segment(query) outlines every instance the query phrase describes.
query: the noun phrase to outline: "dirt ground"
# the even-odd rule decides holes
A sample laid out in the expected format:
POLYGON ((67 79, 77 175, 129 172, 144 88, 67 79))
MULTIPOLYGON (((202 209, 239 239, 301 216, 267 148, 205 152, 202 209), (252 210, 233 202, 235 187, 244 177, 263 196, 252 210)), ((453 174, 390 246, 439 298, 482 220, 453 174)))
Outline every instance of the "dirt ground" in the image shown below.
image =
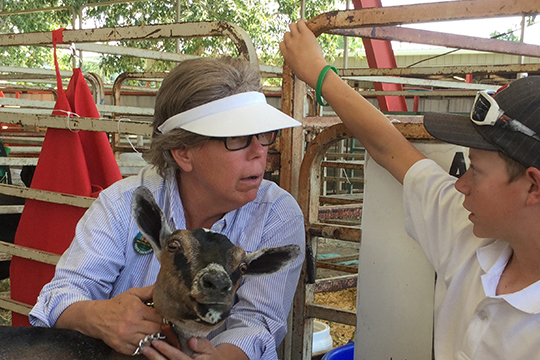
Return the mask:
MULTIPOLYGON (((356 311, 356 302, 357 288, 351 288, 333 292, 321 293, 315 294, 315 302, 319 304, 352 311, 356 311)), ((354 254, 358 254, 359 246, 358 244, 340 241, 319 239, 318 254, 336 254, 344 256, 354 254)), ((336 347, 347 344, 349 340, 354 340, 355 327, 352 326, 321 320, 330 325, 330 333, 333 340, 333 346, 336 347)), ((333 270, 319 268, 317 271, 317 279, 328 278, 352 274, 333 270)))
MULTIPOLYGON (((315 301, 316 303, 352 311, 356 311, 356 296, 357 292, 356 288, 352 288, 334 292, 315 294, 315 301)), ((330 334, 332 338, 334 347, 341 346, 347 344, 350 340, 354 340, 355 327, 347 325, 321 320, 323 322, 327 323, 330 327, 330 334)))

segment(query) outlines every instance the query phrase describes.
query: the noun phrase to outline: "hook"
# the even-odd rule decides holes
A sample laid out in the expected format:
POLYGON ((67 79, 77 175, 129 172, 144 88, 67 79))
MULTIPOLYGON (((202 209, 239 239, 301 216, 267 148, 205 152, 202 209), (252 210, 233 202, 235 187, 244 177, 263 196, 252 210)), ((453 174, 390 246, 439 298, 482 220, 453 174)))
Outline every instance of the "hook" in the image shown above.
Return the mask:
POLYGON ((77 51, 75 45, 75 43, 71 43, 69 47, 69 49, 71 52, 70 57, 70 61, 74 59, 77 59, 78 61, 78 65, 77 67, 75 63, 74 67, 82 68, 82 60, 80 56, 78 54, 77 56, 77 51))

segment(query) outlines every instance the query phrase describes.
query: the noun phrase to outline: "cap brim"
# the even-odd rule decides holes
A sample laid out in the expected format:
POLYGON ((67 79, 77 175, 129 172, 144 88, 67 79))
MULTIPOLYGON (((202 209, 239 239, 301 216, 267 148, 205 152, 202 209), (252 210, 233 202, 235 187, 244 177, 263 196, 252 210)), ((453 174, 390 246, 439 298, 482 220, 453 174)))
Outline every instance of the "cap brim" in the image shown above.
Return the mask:
POLYGON ((201 135, 213 137, 225 137, 251 135, 276 130, 292 127, 301 126, 302 124, 272 106, 265 103, 254 103, 214 114, 181 126, 182 129, 201 135))
POLYGON ((495 146, 486 141, 477 128, 482 128, 482 126, 474 125, 469 116, 444 113, 426 113, 424 116, 424 126, 430 135, 442 141, 471 148, 494 151, 498 150, 495 146))

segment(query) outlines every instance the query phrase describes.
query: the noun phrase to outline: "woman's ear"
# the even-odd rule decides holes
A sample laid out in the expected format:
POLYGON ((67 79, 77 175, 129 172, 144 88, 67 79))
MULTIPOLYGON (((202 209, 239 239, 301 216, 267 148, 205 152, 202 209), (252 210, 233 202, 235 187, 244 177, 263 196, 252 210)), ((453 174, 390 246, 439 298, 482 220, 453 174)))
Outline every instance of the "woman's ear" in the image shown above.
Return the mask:
POLYGON ((189 172, 193 169, 191 153, 191 148, 187 147, 182 147, 184 148, 170 150, 171 154, 175 161, 181 169, 185 172, 189 172))
POLYGON ((530 186, 527 201, 527 205, 533 206, 540 203, 540 169, 533 167, 529 167, 526 172, 526 176, 527 176, 530 182, 530 186))

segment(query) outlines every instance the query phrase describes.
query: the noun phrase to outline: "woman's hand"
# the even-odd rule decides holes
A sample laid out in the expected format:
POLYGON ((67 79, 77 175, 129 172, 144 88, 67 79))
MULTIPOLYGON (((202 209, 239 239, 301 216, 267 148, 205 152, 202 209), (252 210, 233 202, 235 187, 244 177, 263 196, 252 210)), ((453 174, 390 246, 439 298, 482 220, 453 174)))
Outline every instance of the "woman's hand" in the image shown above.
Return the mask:
POLYGON ((133 288, 109 300, 83 301, 75 303, 68 307, 57 320, 55 327, 73 329, 92 337, 101 339, 108 345, 118 352, 128 355, 133 354, 138 347, 139 341, 151 334, 161 332, 162 317, 155 310, 143 303, 152 299, 154 286, 141 288, 133 288))
POLYGON ((109 300, 104 301, 101 305, 101 317, 102 324, 101 329, 102 333, 100 338, 115 350, 124 354, 131 355, 138 347, 139 341, 148 335, 160 332, 163 319, 156 310, 148 306, 144 302, 152 300, 154 286, 142 288, 133 288, 109 300))
POLYGON ((248 360, 248 359, 244 352, 234 345, 228 344, 222 344, 215 347, 212 344, 207 338, 197 338, 193 337, 188 340, 188 345, 194 353, 192 357, 190 357, 171 345, 163 341, 153 341, 152 346, 144 347, 143 353, 149 360, 188 360, 193 358, 201 360, 248 360))
POLYGON ((321 48, 317 40, 311 30, 307 27, 305 19, 301 19, 296 23, 289 24, 290 31, 286 32, 283 40, 279 45, 285 61, 292 69, 298 78, 305 82, 313 88, 315 88, 317 83, 318 77, 322 69, 327 63, 323 56, 321 48))

